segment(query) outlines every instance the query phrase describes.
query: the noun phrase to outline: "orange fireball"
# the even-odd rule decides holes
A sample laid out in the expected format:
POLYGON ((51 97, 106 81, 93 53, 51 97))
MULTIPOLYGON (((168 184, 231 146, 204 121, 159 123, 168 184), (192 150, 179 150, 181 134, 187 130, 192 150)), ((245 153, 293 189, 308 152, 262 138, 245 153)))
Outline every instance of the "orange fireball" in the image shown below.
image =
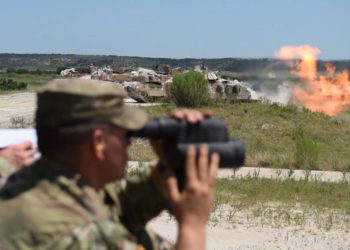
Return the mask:
POLYGON ((279 58, 286 59, 291 59, 300 58, 301 62, 296 62, 292 67, 292 73, 299 76, 304 85, 300 87, 295 85, 292 88, 292 102, 295 104, 303 105, 312 111, 323 112, 329 115, 335 115, 343 111, 350 103, 350 89, 349 72, 345 70, 337 74, 334 66, 330 64, 326 64, 327 73, 326 75, 322 75, 317 72, 317 54, 321 53, 320 49, 307 45, 302 46, 285 46, 275 53, 279 58))

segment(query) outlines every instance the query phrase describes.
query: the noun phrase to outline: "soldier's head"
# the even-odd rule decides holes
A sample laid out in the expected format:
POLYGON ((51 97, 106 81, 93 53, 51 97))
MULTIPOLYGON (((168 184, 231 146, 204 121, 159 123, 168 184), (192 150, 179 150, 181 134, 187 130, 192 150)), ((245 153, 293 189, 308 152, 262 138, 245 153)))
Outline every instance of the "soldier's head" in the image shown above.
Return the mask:
POLYGON ((99 167, 108 169, 113 166, 118 173, 114 172, 108 174, 117 176, 109 176, 112 178, 120 178, 123 173, 127 158, 126 150, 129 144, 129 140, 127 136, 127 131, 140 129, 145 123, 148 118, 143 111, 133 108, 124 105, 123 101, 125 94, 123 89, 108 82, 89 80, 70 80, 62 79, 60 80, 55 80, 42 88, 38 93, 36 117, 36 125, 38 140, 38 147, 43 157, 56 159, 73 157, 71 159, 84 157, 96 163, 99 167))

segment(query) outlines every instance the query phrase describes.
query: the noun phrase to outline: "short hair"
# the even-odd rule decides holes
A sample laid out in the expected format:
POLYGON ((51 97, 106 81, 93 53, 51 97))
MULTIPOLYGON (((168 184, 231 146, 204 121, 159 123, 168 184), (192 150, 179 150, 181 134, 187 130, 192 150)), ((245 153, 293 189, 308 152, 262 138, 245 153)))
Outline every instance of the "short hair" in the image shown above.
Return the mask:
POLYGON ((62 127, 64 128, 56 127, 36 127, 37 134, 38 144, 39 151, 44 155, 50 152, 65 151, 70 150, 79 146, 86 142, 91 134, 94 127, 90 126, 68 127, 62 127))
POLYGON ((97 129, 101 129, 109 133, 119 126, 109 123, 100 123, 98 124, 87 124, 75 126, 67 127, 44 127, 40 126, 36 128, 38 144, 38 148, 40 152, 44 155, 48 153, 57 152, 67 151, 72 150, 87 142, 93 130, 97 129))

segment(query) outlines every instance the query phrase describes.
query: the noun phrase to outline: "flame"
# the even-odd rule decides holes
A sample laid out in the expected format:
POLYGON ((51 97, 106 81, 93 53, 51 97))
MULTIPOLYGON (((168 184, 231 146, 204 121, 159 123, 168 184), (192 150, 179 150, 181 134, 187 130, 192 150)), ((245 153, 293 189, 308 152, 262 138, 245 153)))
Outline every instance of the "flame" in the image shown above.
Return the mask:
POLYGON ((321 53, 320 49, 307 45, 301 46, 285 46, 275 53, 279 58, 291 60, 299 57, 302 61, 294 62, 290 61, 288 62, 292 69, 292 73, 298 76, 304 84, 303 88, 296 85, 292 86, 292 102, 295 104, 303 105, 312 111, 323 112, 329 115, 335 115, 343 111, 350 102, 350 87, 349 72, 345 70, 336 74, 336 68, 329 63, 325 65, 327 73, 326 75, 322 75, 317 72, 317 54, 321 53))

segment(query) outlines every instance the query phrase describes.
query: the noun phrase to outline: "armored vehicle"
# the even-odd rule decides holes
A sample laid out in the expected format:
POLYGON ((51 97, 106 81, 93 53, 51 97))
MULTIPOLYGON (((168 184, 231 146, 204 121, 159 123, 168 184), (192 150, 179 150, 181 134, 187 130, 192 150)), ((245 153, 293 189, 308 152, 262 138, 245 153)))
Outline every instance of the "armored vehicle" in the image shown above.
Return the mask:
POLYGON ((232 103, 243 102, 250 102, 252 101, 251 96, 251 94, 247 87, 244 86, 240 84, 236 84, 232 85, 226 85, 225 89, 226 99, 228 101, 232 103))
POLYGON ((248 88, 246 87, 236 80, 232 81, 232 80, 219 79, 213 84, 211 84, 211 96, 217 96, 215 97, 224 99, 227 101, 231 103, 246 102, 250 102, 254 101, 248 88))
POLYGON ((161 83, 139 82, 129 82, 123 84, 128 96, 138 102, 143 103, 156 102, 161 100, 162 98, 167 96, 164 88, 161 83))
POLYGON ((167 96, 164 85, 165 85, 167 81, 171 80, 171 75, 159 74, 152 70, 140 68, 136 71, 131 72, 132 81, 126 81, 122 84, 127 92, 128 96, 138 102, 145 103, 152 102, 156 102, 163 98, 167 96))

